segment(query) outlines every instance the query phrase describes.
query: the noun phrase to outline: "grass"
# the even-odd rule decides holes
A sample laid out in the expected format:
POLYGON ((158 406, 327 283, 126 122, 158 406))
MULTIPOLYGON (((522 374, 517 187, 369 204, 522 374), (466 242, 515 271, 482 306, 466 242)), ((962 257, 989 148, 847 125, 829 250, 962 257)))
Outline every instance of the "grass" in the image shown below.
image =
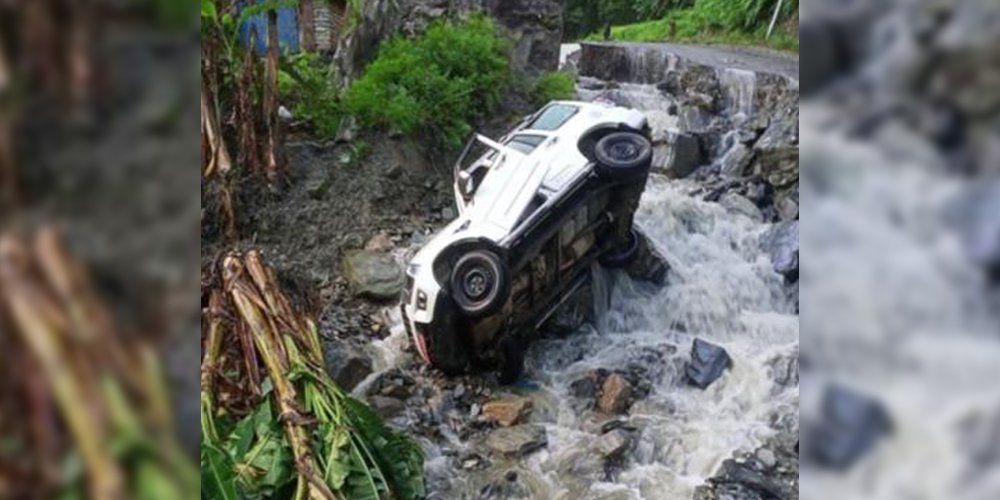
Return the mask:
MULTIPOLYGON (((619 41, 650 42, 667 42, 756 46, 797 53, 799 49, 798 30, 797 21, 788 21, 775 27, 770 39, 765 39, 766 27, 749 32, 713 27, 706 27, 692 11, 688 9, 674 12, 662 19, 611 27, 611 39, 619 41)), ((603 40, 602 33, 595 33, 588 36, 585 40, 596 41, 603 40)))

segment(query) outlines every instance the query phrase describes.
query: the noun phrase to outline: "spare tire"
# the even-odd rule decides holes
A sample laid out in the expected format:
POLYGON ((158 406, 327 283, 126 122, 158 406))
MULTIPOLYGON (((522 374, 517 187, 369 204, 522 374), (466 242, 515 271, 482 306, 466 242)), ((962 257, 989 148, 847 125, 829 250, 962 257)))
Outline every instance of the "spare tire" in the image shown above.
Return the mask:
POLYGON ((510 290, 510 277, 507 265, 495 252, 485 249, 473 249, 462 255, 453 266, 449 282, 452 299, 466 317, 475 318, 485 317, 499 310, 507 301, 510 290))
POLYGON ((638 254, 640 249, 641 238, 633 227, 629 232, 629 238, 626 245, 622 248, 615 251, 610 251, 600 256, 598 260, 601 265, 610 269, 623 268, 631 264, 638 254))
POLYGON ((640 133, 627 131, 609 133, 601 138, 594 147, 594 155, 597 173, 605 178, 614 179, 633 176, 644 173, 649 169, 652 158, 652 143, 640 133))

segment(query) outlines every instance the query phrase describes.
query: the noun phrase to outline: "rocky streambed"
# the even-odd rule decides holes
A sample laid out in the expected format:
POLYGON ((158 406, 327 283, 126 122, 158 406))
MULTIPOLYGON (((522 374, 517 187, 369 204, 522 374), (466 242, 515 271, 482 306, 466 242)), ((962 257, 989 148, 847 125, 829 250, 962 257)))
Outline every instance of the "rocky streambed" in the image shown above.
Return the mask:
MULTIPOLYGON (((651 123, 657 150, 655 168, 637 214, 638 224, 670 265, 665 287, 633 283, 627 276, 595 268, 591 287, 546 326, 528 352, 526 377, 515 386, 499 386, 490 374, 449 378, 419 365, 394 305, 370 312, 372 327, 381 330, 374 342, 331 341, 330 354, 339 379, 372 404, 390 423, 417 436, 426 451, 429 498, 699 498, 798 498, 798 82, 782 70, 750 60, 734 68, 724 64, 728 52, 706 60, 663 47, 584 45, 579 55, 563 54, 565 63, 578 68, 578 96, 582 100, 607 99, 643 110, 651 123), (729 370, 703 390, 692 384, 686 374, 695 338, 723 347, 731 359, 729 370), (609 62, 602 67, 586 62, 595 58, 609 62), (602 73, 594 67, 618 69, 602 73)), ((420 237, 384 242, 399 263, 419 247, 420 237)), ((779 69, 795 62, 780 58, 779 69)))

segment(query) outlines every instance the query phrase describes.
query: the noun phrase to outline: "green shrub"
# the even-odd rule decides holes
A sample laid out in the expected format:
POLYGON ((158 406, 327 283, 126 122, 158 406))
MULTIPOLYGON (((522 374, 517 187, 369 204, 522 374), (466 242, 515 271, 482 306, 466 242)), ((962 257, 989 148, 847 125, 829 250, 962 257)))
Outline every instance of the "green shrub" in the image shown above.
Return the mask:
POLYGON ((338 89, 334 82, 331 67, 320 61, 316 54, 303 52, 286 57, 282 62, 279 74, 279 88, 280 94, 294 116, 311 124, 321 138, 332 138, 336 135, 343 114, 341 108, 338 89))
POLYGON ((458 24, 437 23, 431 26, 423 36, 415 39, 394 38, 383 44, 376 59, 370 64, 363 75, 350 86, 345 97, 346 109, 356 116, 361 124, 368 127, 391 127, 409 135, 425 131, 445 147, 458 146, 471 131, 471 123, 497 106, 511 81, 509 63, 507 57, 508 44, 497 32, 493 22, 487 18, 477 16, 458 24))
POLYGON ((540 106, 550 101, 571 99, 575 94, 575 79, 571 74, 564 72, 557 71, 544 74, 537 79, 531 92, 531 98, 534 104, 540 106))

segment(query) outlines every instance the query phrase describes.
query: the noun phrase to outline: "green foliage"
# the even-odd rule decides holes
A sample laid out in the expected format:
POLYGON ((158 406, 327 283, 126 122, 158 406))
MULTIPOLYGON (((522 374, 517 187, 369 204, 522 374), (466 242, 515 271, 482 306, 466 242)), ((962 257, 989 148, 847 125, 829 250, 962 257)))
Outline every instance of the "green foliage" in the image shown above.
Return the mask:
MULTIPOLYGON (((612 38, 616 40, 655 42, 663 41, 768 45, 774 48, 797 51, 797 28, 783 33, 776 30, 771 39, 765 41, 765 33, 778 0, 597 0, 569 0, 564 17, 565 32, 569 38, 585 36, 590 40, 603 40, 604 25, 609 22, 614 26, 611 31, 612 38)), ((798 11, 798 0, 784 0, 778 20, 779 24, 794 19, 798 11)))
POLYGON ((334 82, 331 66, 321 61, 315 53, 303 52, 287 56, 281 62, 279 76, 279 92, 295 117, 310 123, 319 137, 329 139, 336 136, 340 122, 343 117, 338 89, 334 82))
POLYGON ((575 94, 575 79, 571 74, 557 71, 544 74, 537 79, 531 92, 530 96, 534 104, 540 106, 554 100, 564 100, 571 99, 575 94))
POLYGON ((477 16, 458 24, 436 23, 422 37, 414 39, 395 38, 384 43, 377 58, 369 65, 363 76, 352 84, 345 96, 346 108, 357 117, 362 125, 369 127, 391 127, 409 135, 426 130, 441 146, 457 147, 471 131, 471 123, 497 107, 511 81, 506 42, 497 32, 493 22, 485 17, 477 16))
MULTIPOLYGON (((663 18, 612 27, 612 39, 645 42, 663 42, 714 43, 744 45, 766 45, 772 48, 784 50, 798 50, 797 28, 785 33, 780 28, 780 24, 794 18, 798 8, 798 0, 784 0, 779 18, 779 23, 770 39, 765 39, 766 31, 776 0, 696 0, 691 8, 667 11, 663 18)), ((586 39, 597 40, 603 39, 603 33, 595 31, 586 39)))

